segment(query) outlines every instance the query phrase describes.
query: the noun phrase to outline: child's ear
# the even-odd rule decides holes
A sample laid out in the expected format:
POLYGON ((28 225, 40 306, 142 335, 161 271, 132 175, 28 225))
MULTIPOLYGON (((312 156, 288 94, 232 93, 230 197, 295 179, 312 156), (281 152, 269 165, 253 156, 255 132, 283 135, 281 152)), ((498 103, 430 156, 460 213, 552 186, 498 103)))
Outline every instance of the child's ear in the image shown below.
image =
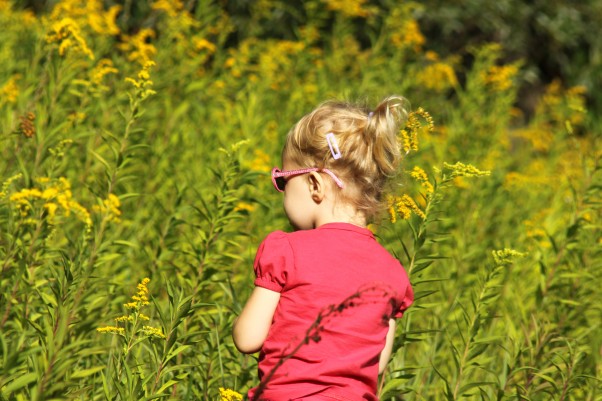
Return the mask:
POLYGON ((317 203, 321 203, 325 196, 325 183, 323 179, 322 175, 317 172, 312 172, 308 174, 308 186, 312 199, 317 203))

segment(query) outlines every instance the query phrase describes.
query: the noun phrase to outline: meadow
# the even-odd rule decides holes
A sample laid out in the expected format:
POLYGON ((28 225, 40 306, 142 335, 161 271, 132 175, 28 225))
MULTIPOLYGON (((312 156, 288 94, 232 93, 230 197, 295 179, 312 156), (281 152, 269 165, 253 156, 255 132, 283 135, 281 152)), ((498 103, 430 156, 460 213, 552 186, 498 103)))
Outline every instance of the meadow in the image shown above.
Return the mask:
POLYGON ((399 137, 405 156, 398 176, 389 190, 380 217, 369 227, 407 269, 416 293, 416 302, 398 324, 393 357, 378 383, 381 400, 602 400, 602 153, 598 116, 586 107, 589 88, 551 81, 529 115, 517 107, 519 85, 525 76, 522 61, 503 62, 504 46, 490 42, 464 49, 469 65, 458 55, 441 55, 432 50, 415 17, 421 5, 413 2, 384 2, 378 7, 362 1, 312 0, 303 2, 305 17, 294 37, 268 36, 252 30, 274 12, 273 1, 255 1, 243 28, 220 1, 200 1, 188 8, 179 0, 140 1, 135 16, 129 8, 100 1, 60 0, 37 12, 0 0, 0 400, 236 400, 257 382, 256 355, 241 355, 232 344, 231 325, 253 287, 252 261, 260 241, 274 229, 291 229, 282 209, 281 194, 273 190, 268 172, 278 164, 285 134, 298 119, 322 101, 333 98, 364 101, 373 107, 385 96, 398 93, 411 101, 413 112, 399 137))

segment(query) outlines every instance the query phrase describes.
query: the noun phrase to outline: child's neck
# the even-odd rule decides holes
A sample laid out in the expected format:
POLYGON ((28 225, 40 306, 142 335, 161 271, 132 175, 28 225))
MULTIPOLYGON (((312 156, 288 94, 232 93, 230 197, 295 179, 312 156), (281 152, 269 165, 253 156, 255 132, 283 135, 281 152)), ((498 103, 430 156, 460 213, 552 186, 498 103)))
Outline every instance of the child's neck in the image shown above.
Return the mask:
POLYGON ((357 210, 353 205, 346 204, 342 205, 341 204, 333 206, 318 216, 315 223, 316 228, 322 225, 330 223, 347 223, 366 228, 367 224, 365 214, 357 210))

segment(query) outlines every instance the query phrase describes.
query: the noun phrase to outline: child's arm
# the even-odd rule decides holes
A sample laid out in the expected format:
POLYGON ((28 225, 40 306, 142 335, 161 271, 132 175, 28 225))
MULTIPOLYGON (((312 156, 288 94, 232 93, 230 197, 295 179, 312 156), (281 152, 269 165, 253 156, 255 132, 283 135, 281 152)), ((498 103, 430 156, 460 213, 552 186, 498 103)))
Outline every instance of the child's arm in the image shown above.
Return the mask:
POLYGON ((247 354, 254 353, 260 350, 267 336, 272 323, 273 316, 280 298, 280 293, 256 286, 244 307, 239 317, 234 321, 232 334, 235 345, 239 351, 247 354))
POLYGON ((386 337, 386 341, 385 346, 380 355, 379 364, 379 374, 383 373, 389 360, 391 356, 395 334, 396 323, 395 319, 389 319, 389 328, 386 337))

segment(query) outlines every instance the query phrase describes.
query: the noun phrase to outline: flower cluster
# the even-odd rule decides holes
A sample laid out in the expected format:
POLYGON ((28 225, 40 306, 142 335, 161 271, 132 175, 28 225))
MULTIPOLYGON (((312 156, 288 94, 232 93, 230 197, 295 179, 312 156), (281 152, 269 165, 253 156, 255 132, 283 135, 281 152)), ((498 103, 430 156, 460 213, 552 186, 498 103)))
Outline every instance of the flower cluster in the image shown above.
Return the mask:
POLYGON ((428 132, 432 132, 434 129, 434 121, 430 114, 421 107, 418 108, 418 109, 409 113, 405 127, 400 131, 401 143, 401 148, 406 154, 412 151, 418 151, 418 140, 419 132, 424 129, 428 132), (423 120, 427 124, 423 125, 423 120))
POLYGON ((419 52, 426 41, 425 37, 423 35, 420 30, 418 23, 416 20, 411 19, 411 20, 406 21, 403 28, 392 34, 391 39, 392 44, 396 47, 400 49, 408 48, 412 49, 417 52, 419 52))
POLYGON ((367 17, 371 14, 371 10, 365 7, 366 0, 325 0, 326 5, 328 9, 333 11, 337 11, 349 17, 367 17))
POLYGON ((219 389, 220 395, 220 401, 242 401, 243 398, 241 394, 233 390, 220 387, 219 389))
POLYGON ((252 171, 263 172, 269 172, 272 167, 270 163, 272 158, 266 153, 260 149, 254 149, 254 159, 251 161, 244 164, 252 171))
POLYGON ((94 59, 94 55, 88 46, 82 34, 79 25, 71 18, 67 17, 51 24, 50 29, 46 36, 46 42, 50 44, 58 43, 58 51, 60 56, 65 56, 68 50, 86 55, 91 59, 94 59))
POLYGON ((499 92, 507 91, 515 85, 513 81, 519 71, 519 67, 518 64, 509 64, 511 65, 492 66, 486 71, 481 74, 483 74, 482 78, 484 83, 494 91, 499 92))
POLYGON ((85 87, 89 93, 96 97, 100 96, 103 93, 109 91, 110 88, 104 84, 104 80, 107 75, 119 73, 118 72, 111 59, 103 58, 97 64, 94 68, 92 68, 88 74, 88 80, 78 79, 73 80, 74 84, 85 87))
POLYGON ((53 21, 57 21, 66 18, 72 19, 80 26, 84 28, 89 28, 94 32, 101 35, 113 36, 119 34, 120 30, 116 24, 116 19, 118 14, 121 10, 123 6, 117 5, 111 6, 108 10, 104 10, 103 0, 60 0, 53 8, 49 18, 53 21))
POLYGON ((108 222, 119 222, 120 220, 121 211, 118 209, 121 205, 119 198, 113 194, 109 194, 106 200, 102 200, 102 204, 93 206, 92 210, 100 213, 103 215, 103 219, 108 222))
POLYGON ((492 251, 492 255, 494 259, 495 265, 498 266, 507 265, 513 263, 515 259, 524 257, 527 255, 512 249, 504 248, 506 249, 492 251))
POLYGON ((391 195, 387 196, 387 206, 389 214, 390 220, 392 223, 396 223, 398 215, 402 220, 408 220, 413 213, 425 221, 426 217, 424 211, 422 211, 415 201, 409 195, 405 194, 401 196, 393 196, 391 195))
POLYGON ((18 79, 20 78, 20 74, 14 74, 0 89, 0 105, 3 103, 16 103, 19 93, 19 89, 17 83, 18 79))
POLYGON ((451 178, 460 177, 475 177, 488 176, 492 173, 489 171, 482 171, 472 165, 459 162, 457 162, 454 164, 444 163, 444 169, 449 171, 451 178))
POLYGON ((145 98, 156 93, 155 91, 149 88, 153 85, 153 81, 150 80, 150 68, 156 65, 154 62, 149 60, 150 61, 145 62, 142 69, 139 72, 137 76, 138 80, 129 77, 125 78, 126 82, 130 83, 135 87, 136 91, 136 96, 141 100, 147 99, 145 98))
POLYGON ((115 318, 116 325, 112 326, 106 326, 97 328, 97 332, 115 334, 125 337, 128 332, 127 327, 131 328, 130 332, 133 334, 139 333, 150 338, 165 339, 166 337, 161 329, 147 325, 143 325, 140 329, 138 326, 140 321, 150 321, 150 317, 139 311, 144 307, 150 304, 148 296, 149 291, 147 286, 151 279, 145 277, 137 286, 137 293, 131 297, 131 301, 123 305, 126 309, 131 310, 129 314, 123 315, 115 318))
POLYGON ((90 229, 92 225, 90 214, 86 208, 72 198, 71 186, 69 181, 66 178, 52 179, 44 177, 37 180, 41 187, 26 188, 14 193, 9 197, 9 201, 17 208, 23 218, 31 215, 32 210, 36 209, 38 201, 41 201, 42 206, 45 210, 48 223, 53 224, 58 215, 68 216, 72 213, 90 229))
POLYGON ((151 42, 156 36, 155 31, 149 28, 143 28, 134 35, 133 36, 123 35, 121 38, 122 42, 117 47, 124 52, 129 53, 127 57, 129 61, 136 61, 142 65, 144 65, 153 59, 157 52, 156 47, 151 42))
POLYGON ((430 182, 426 173, 421 167, 415 166, 411 172, 409 173, 411 177, 418 181, 425 191, 427 198, 434 192, 434 188, 431 182, 430 182))
POLYGON ((4 181, 0 190, 0 200, 5 198, 12 183, 16 181, 22 177, 22 173, 18 173, 4 181))
POLYGON ((171 17, 177 16, 179 12, 183 10, 184 6, 181 0, 156 0, 152 3, 151 8, 155 10, 160 10, 166 13, 171 17))
POLYGON ((585 121, 586 111, 586 88, 582 86, 577 86, 565 89, 559 80, 555 80, 547 87, 537 111, 539 115, 543 116, 551 122, 556 124, 565 125, 568 129, 571 134, 573 126, 579 126, 585 121))
POLYGON ((426 60, 432 62, 421 69, 416 73, 416 80, 422 87, 439 92, 441 92, 458 86, 458 80, 453 65, 448 62, 440 61, 438 54, 432 51, 428 51, 425 55, 426 60))
POLYGON ((151 280, 148 278, 144 278, 137 286, 138 291, 135 295, 131 297, 131 302, 124 304, 127 309, 131 309, 137 311, 138 311, 143 307, 149 305, 148 294, 149 293, 147 285, 151 280))

